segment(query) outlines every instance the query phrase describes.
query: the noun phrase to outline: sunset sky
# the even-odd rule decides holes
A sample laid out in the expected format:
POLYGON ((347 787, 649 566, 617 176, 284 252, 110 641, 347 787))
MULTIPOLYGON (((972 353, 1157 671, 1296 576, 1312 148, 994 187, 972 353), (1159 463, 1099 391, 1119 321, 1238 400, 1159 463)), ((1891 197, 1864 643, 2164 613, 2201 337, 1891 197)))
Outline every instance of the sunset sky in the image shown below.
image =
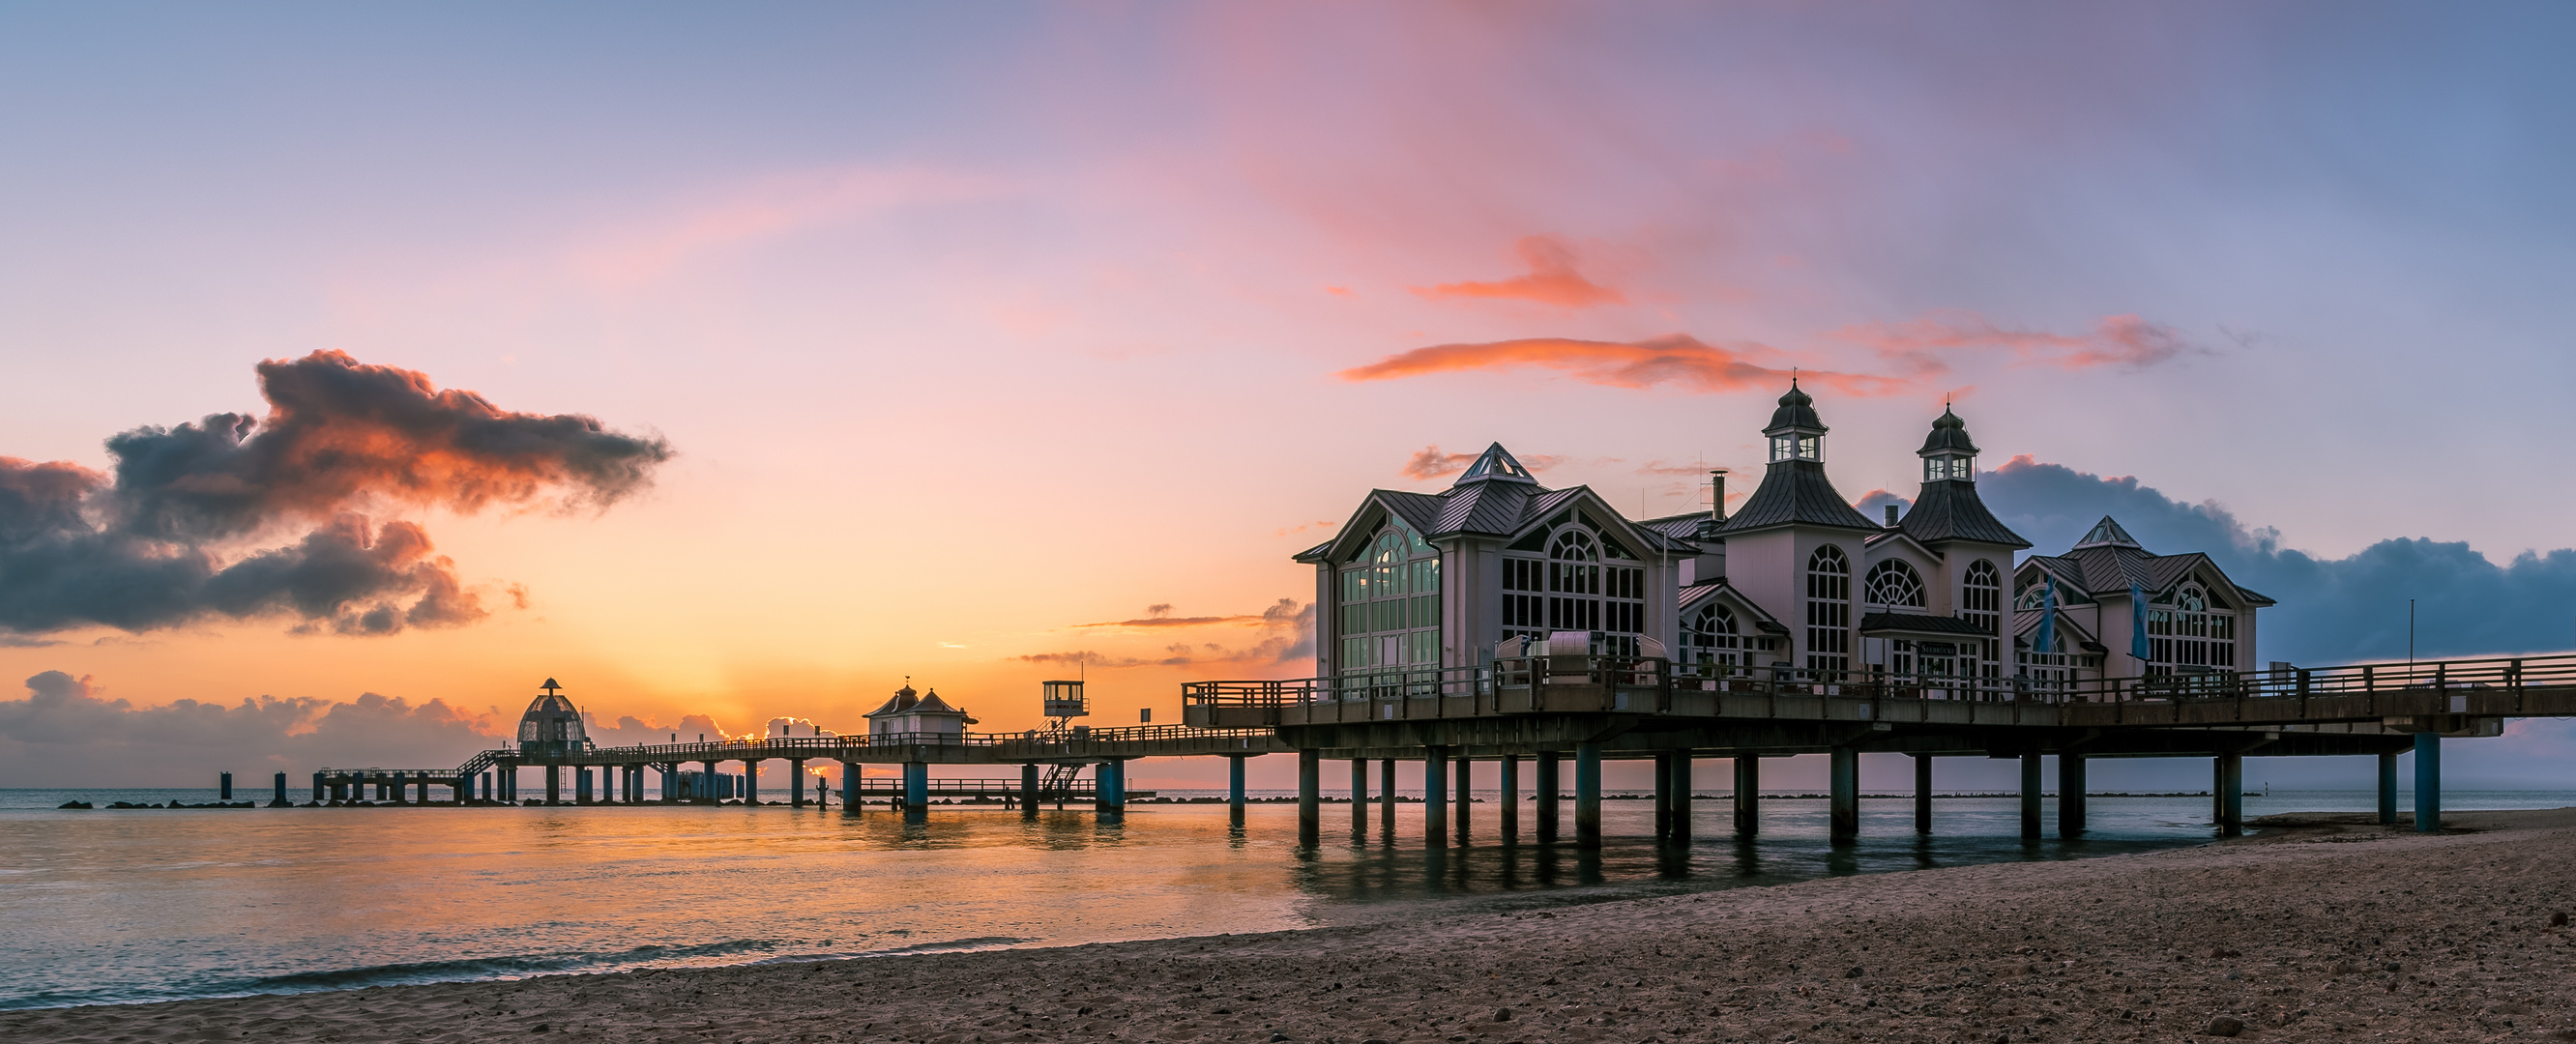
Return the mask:
MULTIPOLYGON (((1500 440, 1553 486, 1588 484, 1632 515, 1698 509, 1704 467, 1758 471, 1757 432, 1794 367, 1832 428, 1827 465, 1842 493, 1911 495, 1925 425, 1955 398, 2025 535, 2055 553, 2112 503, 2153 551, 2228 550, 2252 570, 2320 564, 2314 596, 2267 613, 2265 659, 2398 657, 2404 598, 2424 599, 2427 653, 2518 652, 2576 646, 2575 492, 2565 480, 2576 428, 2566 304, 2576 266, 2576 74, 2564 5, 1090 4, 1042 6, 0 5, 0 458, 0 730, 0 784, 170 782, 343 763, 453 763, 508 725, 550 675, 618 736, 755 731, 780 716, 847 730, 909 676, 1002 730, 1036 724, 1038 685, 1085 657, 1102 724, 1178 720, 1181 680, 1299 676, 1312 574, 1288 556, 1324 538, 1370 487, 1439 490, 1464 455, 1500 440), (231 571, 144 604, 25 583, 56 537, 114 556, 137 545, 33 508, 43 494, 185 507, 150 538, 231 571), (213 479, 156 471, 212 413, 311 421, 213 479), (414 445, 366 402, 480 419, 427 470, 366 451, 414 445), (283 567, 332 551, 366 558, 364 598, 314 604, 283 567), (2436 562, 2399 584, 2363 566, 2400 553, 2436 562)), ((2576 750, 2556 727, 2510 741, 2534 758, 2576 750)))

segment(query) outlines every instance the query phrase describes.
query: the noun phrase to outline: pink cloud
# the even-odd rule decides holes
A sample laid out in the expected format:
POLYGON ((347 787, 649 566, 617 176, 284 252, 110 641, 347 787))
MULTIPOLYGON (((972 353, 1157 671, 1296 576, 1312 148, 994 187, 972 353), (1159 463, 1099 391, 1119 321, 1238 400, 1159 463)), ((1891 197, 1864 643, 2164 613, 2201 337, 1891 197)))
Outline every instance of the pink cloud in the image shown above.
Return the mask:
POLYGON ((1476 298, 1520 300, 1575 308, 1601 304, 1625 303, 1627 299, 1619 290, 1595 284, 1576 270, 1573 248, 1558 236, 1534 235, 1521 238, 1514 249, 1529 270, 1523 275, 1496 281, 1468 281, 1413 288, 1415 293, 1430 298, 1476 298))
MULTIPOLYGON (((1789 380, 1793 371, 1754 363, 1750 356, 1778 354, 1765 346, 1747 343, 1739 347, 1712 346, 1683 333, 1630 342, 1597 341, 1562 338, 1530 338, 1481 343, 1444 344, 1415 349, 1336 374, 1352 382, 1399 379, 1444 372, 1532 367, 1561 371, 1589 384, 1640 389, 1670 384, 1695 393, 1719 393, 1770 388, 1789 380)), ((1850 395, 1886 394, 1901 389, 1905 382, 1896 378, 1802 369, 1799 376, 1850 395)))

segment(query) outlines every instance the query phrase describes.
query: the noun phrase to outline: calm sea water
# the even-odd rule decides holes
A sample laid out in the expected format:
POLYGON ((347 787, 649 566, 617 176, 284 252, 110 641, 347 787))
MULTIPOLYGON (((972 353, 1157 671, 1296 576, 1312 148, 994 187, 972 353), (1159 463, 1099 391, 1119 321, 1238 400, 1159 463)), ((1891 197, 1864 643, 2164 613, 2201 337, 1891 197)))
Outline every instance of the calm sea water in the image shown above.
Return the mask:
MULTIPOLYGON (((0 790, 0 925, 0 1009, 106 1003, 676 966, 733 964, 1259 931, 1701 891, 1839 875, 1999 861, 2071 858, 2203 843, 2211 836, 2208 798, 2093 797, 2085 840, 2022 843, 2011 798, 1941 799, 1935 837, 1917 839, 1906 799, 1864 800, 1862 843, 1843 852, 1828 847, 1823 800, 1766 799, 1760 841, 1736 843, 1725 801, 1697 805, 1694 845, 1675 852, 1653 844, 1651 802, 1605 802, 1606 847, 1596 855, 1499 843, 1491 800, 1474 808, 1464 846, 1433 854, 1420 846, 1420 805, 1401 805, 1395 834, 1351 833, 1349 805, 1327 805, 1324 849, 1297 853, 1293 806, 1256 804, 1239 830, 1221 805, 1133 805, 1122 823, 1104 824, 1078 808, 1029 820, 998 809, 938 809, 920 826, 878 809, 859 816, 780 808, 418 808, 60 811, 61 801, 212 802, 212 790, 0 790)), ((2306 791, 2247 796, 2247 812, 2372 808, 2369 791, 2306 791)), ((2450 793, 2451 809, 2576 805, 2576 792, 2450 793)))

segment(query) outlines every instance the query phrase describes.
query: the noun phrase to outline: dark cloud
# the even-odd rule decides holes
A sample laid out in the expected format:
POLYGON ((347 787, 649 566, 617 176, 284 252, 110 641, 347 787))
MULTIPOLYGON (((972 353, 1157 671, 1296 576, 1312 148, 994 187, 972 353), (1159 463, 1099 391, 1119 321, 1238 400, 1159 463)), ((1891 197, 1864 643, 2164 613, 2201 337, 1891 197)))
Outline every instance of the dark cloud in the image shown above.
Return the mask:
POLYGON ((2103 515, 2112 515, 2151 552, 2206 552, 2235 581, 2280 601, 2264 613, 2259 638, 2263 658, 2317 664, 2400 657, 2406 654, 2407 600, 2416 600, 2418 656, 2466 657, 2576 648, 2576 550, 2523 551, 2500 566, 2465 543, 2406 537, 2381 540, 2346 558, 2326 558, 2282 546, 2276 529, 2249 527, 2216 502, 2182 503, 2131 477, 2106 478, 2018 456, 1980 480, 1980 492, 1990 509, 2047 555, 2063 552, 2103 515))
POLYGON ((107 440, 115 462, 108 475, 67 463, 0 458, 0 628, 24 635, 97 624, 136 632, 214 617, 292 616, 302 631, 372 634, 467 624, 488 615, 418 525, 403 520, 374 524, 368 514, 431 506, 469 513, 492 507, 602 508, 639 490, 671 452, 664 440, 612 433, 587 416, 502 411, 471 391, 437 389, 423 373, 360 363, 341 352, 316 352, 301 359, 264 361, 256 369, 270 411, 263 417, 226 413, 175 426, 137 428, 107 440), (283 547, 256 545, 291 533, 283 547))
POLYGON ((161 707, 136 707, 124 699, 109 699, 91 679, 48 670, 26 679, 27 698, 0 701, 0 786, 211 785, 218 771, 236 771, 240 786, 264 790, 260 773, 289 772, 290 794, 309 794, 309 772, 322 765, 451 768, 476 751, 493 747, 513 722, 496 710, 472 711, 435 699, 418 704, 369 692, 347 701, 263 696, 228 705, 185 698, 161 707))

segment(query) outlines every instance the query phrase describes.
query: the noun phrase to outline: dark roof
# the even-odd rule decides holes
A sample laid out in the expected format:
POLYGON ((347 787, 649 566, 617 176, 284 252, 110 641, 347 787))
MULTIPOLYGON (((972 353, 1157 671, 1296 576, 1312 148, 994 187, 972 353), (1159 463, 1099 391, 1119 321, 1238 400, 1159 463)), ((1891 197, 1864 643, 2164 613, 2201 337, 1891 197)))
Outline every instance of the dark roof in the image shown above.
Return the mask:
POLYGON ((1498 442, 1494 442, 1468 467, 1458 480, 1459 484, 1488 480, 1510 481, 1536 485, 1536 479, 1498 442))
POLYGON ((1801 524, 1870 531, 1881 529, 1858 512, 1834 490, 1819 461, 1791 460, 1770 463, 1761 483, 1739 511, 1718 531, 1728 535, 1781 526, 1801 524))
POLYGON ((2143 550, 2142 546, 2111 517, 2106 515, 2086 535, 2073 546, 2077 550, 2100 546, 2124 547, 2143 550))
POLYGON ((936 694, 935 689, 916 697, 915 691, 907 685, 901 689, 885 704, 864 716, 869 718, 899 713, 964 714, 936 694))
POLYGON ((1765 430, 1766 434, 1789 428, 1809 430, 1821 433, 1828 430, 1812 406, 1813 398, 1800 390, 1793 378, 1792 388, 1778 400, 1778 407, 1765 430))
POLYGON ((1721 592, 1728 594, 1752 613, 1757 628, 1777 633, 1787 633, 1785 629, 1761 606, 1731 587, 1724 577, 1696 583, 1682 587, 1678 593, 1677 607, 1687 610, 1695 604, 1721 592))
MULTIPOLYGON (((2036 564, 2092 598, 2126 597, 2133 582, 2151 595, 2166 592, 2203 564, 2224 580, 2226 575, 2204 554, 2157 555, 2141 550, 2133 542, 2125 544, 2098 543, 2083 545, 2063 556, 2034 556, 2025 560, 2024 565, 2036 564)), ((2231 579, 2226 584, 2251 607, 2276 605, 2273 599, 2234 585, 2231 579)))
POLYGON ((1976 637, 1992 637, 1991 633, 1970 621, 1954 617, 1878 612, 1864 614, 1860 627, 1861 633, 1889 632, 1946 634, 1976 637))
POLYGON ((1938 452, 1953 451, 1974 454, 1979 452, 1969 437, 1963 420, 1959 418, 1946 405, 1944 414, 1935 420, 1931 431, 1917 456, 1928 456, 1938 452))
MULTIPOLYGON (((2060 643, 2093 653, 2105 653, 2109 650, 2070 614, 2062 612, 2057 617, 2056 626, 2060 643)), ((2026 610, 2015 613, 2013 632, 2016 648, 2027 648, 2043 614, 2042 610, 2026 610)))
POLYGON ((1923 483, 1918 497, 1901 519, 1899 529, 1925 544, 1956 540, 1984 542, 2021 549, 2033 546, 1998 520, 1983 504, 1972 481, 1945 480, 1923 483))
MULTIPOLYGON (((1563 510, 1590 493, 1587 486, 1551 491, 1530 482, 1488 477, 1472 481, 1464 480, 1437 495, 1393 490, 1371 490, 1369 497, 1429 541, 1457 536, 1510 537, 1563 510)), ((1696 554, 1697 548, 1654 527, 1637 526, 1648 545, 1632 549, 1641 554, 1696 554)), ((1355 532, 1351 527, 1369 515, 1365 508, 1354 514, 1337 537, 1293 556, 1304 563, 1322 561, 1355 532)), ((1597 513, 1609 518, 1624 518, 1595 495, 1597 513)))
POLYGON ((1637 525, 1676 541, 1690 541, 1722 543, 1722 539, 1716 536, 1714 530, 1720 524, 1707 511, 1700 511, 1639 521, 1637 525))

